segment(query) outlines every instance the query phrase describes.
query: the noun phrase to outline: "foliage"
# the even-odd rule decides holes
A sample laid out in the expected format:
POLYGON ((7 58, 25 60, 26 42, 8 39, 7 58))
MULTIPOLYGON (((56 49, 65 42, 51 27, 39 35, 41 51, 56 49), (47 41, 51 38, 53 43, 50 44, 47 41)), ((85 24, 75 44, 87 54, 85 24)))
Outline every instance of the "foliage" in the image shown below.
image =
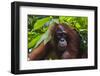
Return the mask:
POLYGON ((44 42, 48 42, 46 41, 50 40, 48 33, 48 27, 52 25, 54 23, 61 23, 68 24, 70 26, 74 27, 77 31, 78 33, 79 31, 81 42, 81 48, 80 46, 81 51, 86 51, 87 49, 87 41, 88 43, 87 38, 88 27, 87 29, 88 25, 88 19, 87 17, 83 17, 69 16, 45 16, 37 15, 39 16, 35 15, 36 16, 32 15, 28 15, 28 49, 35 48, 36 48, 43 40, 48 39, 44 42))

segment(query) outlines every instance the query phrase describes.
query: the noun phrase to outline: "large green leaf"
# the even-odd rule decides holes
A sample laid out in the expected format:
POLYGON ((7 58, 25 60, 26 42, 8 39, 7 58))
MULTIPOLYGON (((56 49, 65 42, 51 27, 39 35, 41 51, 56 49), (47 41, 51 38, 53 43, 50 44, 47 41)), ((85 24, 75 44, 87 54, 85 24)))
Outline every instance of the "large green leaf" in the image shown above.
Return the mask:
POLYGON ((35 38, 33 38, 33 39, 30 43, 29 41, 28 48, 28 49, 33 48, 41 37, 41 35, 39 35, 35 38))
POLYGON ((43 42, 44 42, 45 45, 51 38, 51 36, 47 30, 41 37, 37 43, 36 44, 34 48, 38 47, 42 41, 43 42))
POLYGON ((47 44, 51 39, 51 31, 49 31, 53 28, 50 27, 52 27, 56 24, 54 22, 53 24, 51 20, 51 24, 50 22, 49 25, 48 29, 41 37, 36 44, 34 48, 38 47, 42 41, 43 42, 45 43, 43 44, 47 44))
POLYGON ((35 24, 34 25, 34 30, 36 30, 41 29, 41 28, 44 24, 50 20, 50 17, 48 17, 41 19, 37 20, 35 24))

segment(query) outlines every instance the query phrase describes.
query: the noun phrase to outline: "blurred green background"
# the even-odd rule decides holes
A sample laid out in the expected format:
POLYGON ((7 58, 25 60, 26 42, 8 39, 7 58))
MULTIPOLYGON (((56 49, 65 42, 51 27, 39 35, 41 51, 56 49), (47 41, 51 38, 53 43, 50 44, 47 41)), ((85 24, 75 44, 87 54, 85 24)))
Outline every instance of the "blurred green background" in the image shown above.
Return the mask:
POLYGON ((44 38, 42 37, 47 35, 45 34, 48 29, 49 26, 53 23, 61 23, 66 24, 73 27, 79 32, 81 40, 81 46, 80 47, 81 51, 87 51, 87 41, 88 43, 87 39, 88 40, 87 36, 88 32, 88 17, 84 17, 72 16, 50 16, 36 15, 28 15, 28 53, 29 51, 29 50, 36 47, 37 43, 39 43, 41 40, 41 38, 44 38))

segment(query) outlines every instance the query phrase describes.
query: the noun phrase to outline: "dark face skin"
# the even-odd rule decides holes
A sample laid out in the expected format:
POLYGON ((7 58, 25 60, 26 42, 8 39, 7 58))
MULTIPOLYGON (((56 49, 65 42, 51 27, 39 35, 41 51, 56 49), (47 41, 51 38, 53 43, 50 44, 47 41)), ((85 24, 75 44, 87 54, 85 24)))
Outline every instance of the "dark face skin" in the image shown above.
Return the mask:
POLYGON ((63 51, 65 51, 67 47, 68 41, 67 34, 63 26, 59 25, 59 26, 56 31, 55 34, 55 39, 57 46, 58 50, 63 51))

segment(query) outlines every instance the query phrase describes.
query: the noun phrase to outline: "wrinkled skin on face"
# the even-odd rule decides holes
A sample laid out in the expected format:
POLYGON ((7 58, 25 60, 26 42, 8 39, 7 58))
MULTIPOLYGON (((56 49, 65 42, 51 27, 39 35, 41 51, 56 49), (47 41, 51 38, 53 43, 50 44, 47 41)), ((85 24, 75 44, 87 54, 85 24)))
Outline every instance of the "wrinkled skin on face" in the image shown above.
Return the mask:
POLYGON ((67 47, 68 41, 67 33, 64 28, 63 26, 59 25, 59 26, 55 33, 55 41, 57 45, 57 48, 61 51, 65 51, 67 47))

